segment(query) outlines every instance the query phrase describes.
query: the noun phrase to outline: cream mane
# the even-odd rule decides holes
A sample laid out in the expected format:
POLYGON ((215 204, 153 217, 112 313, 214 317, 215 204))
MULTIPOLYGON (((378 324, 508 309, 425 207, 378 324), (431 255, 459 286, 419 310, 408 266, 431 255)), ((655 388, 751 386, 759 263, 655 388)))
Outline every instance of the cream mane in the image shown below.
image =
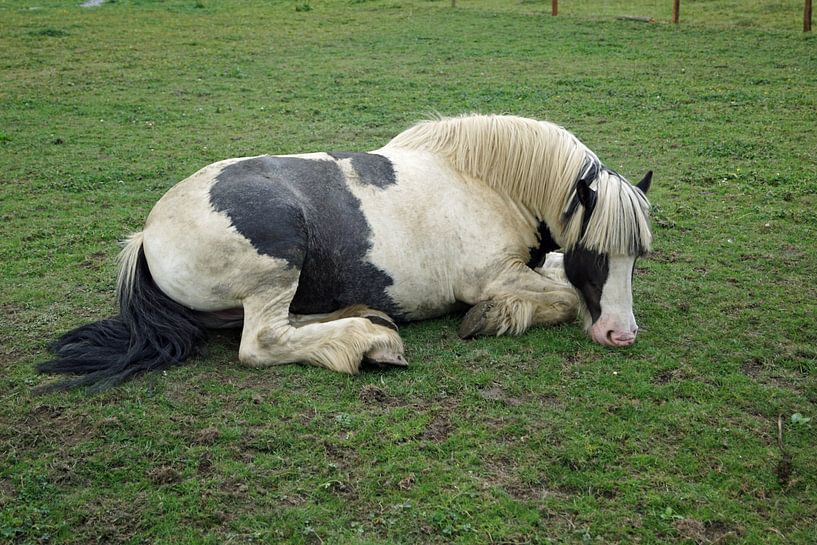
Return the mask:
POLYGON ((387 146, 426 150, 444 156, 454 169, 470 177, 480 180, 524 207, 536 218, 547 223, 555 240, 566 250, 579 242, 589 249, 605 253, 631 255, 648 251, 652 242, 648 219, 649 204, 642 192, 614 173, 603 168, 596 155, 567 130, 552 123, 511 116, 465 115, 420 122, 392 139, 387 146), (566 214, 575 196, 575 185, 580 175, 594 169, 598 176, 587 181, 596 192, 596 204, 585 232, 581 237, 584 207, 578 205, 571 214, 566 214))

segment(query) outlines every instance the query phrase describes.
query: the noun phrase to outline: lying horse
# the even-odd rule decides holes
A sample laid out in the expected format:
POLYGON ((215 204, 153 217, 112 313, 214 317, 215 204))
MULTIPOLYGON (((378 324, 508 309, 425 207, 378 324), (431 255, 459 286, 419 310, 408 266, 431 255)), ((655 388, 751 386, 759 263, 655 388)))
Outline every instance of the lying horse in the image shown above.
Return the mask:
POLYGON ((81 374, 54 387, 88 386, 98 390, 121 382, 136 373, 182 362, 202 347, 208 328, 243 327, 238 360, 255 368, 301 361, 345 373, 357 373, 363 361, 405 366, 403 345, 395 323, 436 317, 468 305, 459 336, 521 334, 533 324, 555 324, 582 315, 593 341, 614 347, 633 344, 638 329, 632 311, 632 276, 635 259, 651 247, 647 194, 652 172, 635 187, 608 168, 570 132, 551 123, 515 117, 473 115, 420 122, 371 153, 320 153, 230 159, 209 165, 169 190, 152 209, 142 231, 131 236, 121 253, 118 288, 120 315, 67 332, 51 347, 58 359, 38 365, 39 372, 81 374), (540 268, 548 251, 563 248, 563 274, 540 268))

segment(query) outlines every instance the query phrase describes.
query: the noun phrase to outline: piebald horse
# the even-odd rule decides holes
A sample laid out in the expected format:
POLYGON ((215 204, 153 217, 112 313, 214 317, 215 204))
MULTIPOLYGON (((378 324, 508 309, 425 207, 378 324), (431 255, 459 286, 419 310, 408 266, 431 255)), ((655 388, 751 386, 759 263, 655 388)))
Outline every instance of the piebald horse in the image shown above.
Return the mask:
POLYGON ((552 123, 510 116, 469 115, 420 122, 370 153, 324 153, 236 158, 211 164, 171 188, 152 208, 142 231, 130 236, 121 252, 117 290, 120 315, 71 330, 51 345, 57 359, 38 365, 39 372, 80 374, 47 389, 86 386, 95 391, 120 383, 135 374, 179 363, 199 351, 209 328, 242 327, 238 360, 256 368, 298 361, 353 375, 366 361, 382 365, 407 365, 396 323, 431 318, 470 306, 459 330, 460 336, 521 334, 534 324, 554 324, 581 316, 592 339, 607 346, 627 346, 634 342, 638 328, 632 312, 632 278, 635 259, 650 249, 649 204, 645 196, 651 181, 651 171, 635 186, 607 167, 570 132, 552 123), (564 254, 551 254, 548 266, 541 268, 548 253, 561 248, 564 254))

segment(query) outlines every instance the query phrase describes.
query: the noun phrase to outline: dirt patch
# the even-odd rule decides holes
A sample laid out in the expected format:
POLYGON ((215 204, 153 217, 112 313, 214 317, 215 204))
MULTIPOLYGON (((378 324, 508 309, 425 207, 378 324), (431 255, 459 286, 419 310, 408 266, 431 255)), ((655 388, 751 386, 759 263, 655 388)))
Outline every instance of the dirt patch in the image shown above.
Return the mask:
MULTIPOLYGON (((29 316, 30 312, 27 312, 24 306, 8 303, 0 305, 0 323, 3 323, 6 327, 24 324, 31 320, 29 316)), ((12 347, 12 343, 3 343, 3 349, 0 353, 10 355, 23 353, 17 351, 12 347)), ((5 337, 6 340, 10 341, 11 337, 5 337)), ((11 333, 7 329, 4 334, 11 333)), ((7 360, 10 362, 16 360, 7 360)))
POLYGON ((568 366, 572 366, 581 363, 586 360, 585 354, 582 352, 574 352, 576 353, 564 355, 563 363, 568 366))
POLYGON ((687 539, 699 544, 709 543, 706 535, 704 523, 694 519, 680 519, 673 522, 673 526, 678 533, 683 539, 687 539))
POLYGON ((798 366, 798 355, 794 352, 783 348, 780 352, 779 360, 766 365, 759 358, 751 358, 744 361, 741 365, 741 370, 743 374, 762 385, 786 389, 801 394, 805 391, 803 377, 811 375, 809 365, 798 366), (781 364, 784 360, 786 364, 781 364))
POLYGON ((673 526, 681 537, 693 541, 699 545, 727 543, 734 541, 741 533, 739 528, 731 524, 720 521, 711 521, 703 522, 693 519, 689 519, 685 518, 674 521, 673 526))
POLYGON ((172 484, 180 481, 181 477, 180 473, 172 467, 168 466, 160 466, 149 471, 147 476, 153 484, 160 485, 172 484))
POLYGON ((88 424, 88 415, 81 412, 73 412, 65 406, 59 405, 40 404, 33 407, 22 421, 17 430, 19 434, 18 444, 27 448, 31 448, 47 443, 57 445, 62 452, 75 446, 82 441, 94 438, 94 428, 88 424))
POLYGON ((547 393, 549 394, 540 394, 533 397, 538 401, 539 405, 545 408, 562 408, 564 405, 564 399, 559 397, 558 395, 547 393))
POLYGON ((398 483, 398 488, 401 490, 407 491, 412 489, 416 481, 416 476, 412 473, 401 479, 398 483))
POLYGON ((143 523, 143 514, 146 508, 146 492, 142 491, 134 497, 129 498, 107 497, 100 497, 85 505, 77 507, 82 511, 82 523, 79 527, 74 529, 78 542, 93 543, 123 543, 130 542, 143 523))
POLYGON ((466 353, 463 357, 463 363, 470 368, 481 369, 491 364, 494 359, 492 355, 489 351, 482 349, 477 349, 466 353))
POLYGON ((368 405, 374 405, 389 406, 397 404, 398 400, 393 396, 389 395, 386 391, 375 385, 367 384, 362 387, 359 394, 359 399, 368 405))
POLYGON ((52 461, 48 463, 49 473, 49 479, 52 484, 59 485, 84 485, 86 480, 77 470, 78 465, 81 468, 85 463, 91 453, 81 453, 63 457, 52 461))
POLYGON ((677 368, 665 370, 656 375, 652 382, 661 385, 676 381, 688 379, 689 375, 682 369, 677 368))
POLYGON ((421 439, 441 442, 447 439, 455 429, 447 416, 443 414, 438 414, 431 422, 420 436, 421 439))
POLYGON ((231 498, 239 500, 243 500, 249 498, 249 489, 247 485, 239 479, 235 478, 228 478, 219 485, 219 489, 222 493, 231 498))
POLYGON ((780 251, 780 255, 783 259, 788 260, 791 262, 795 262, 803 258, 805 254, 801 249, 794 245, 786 243, 781 246, 780 251))
POLYGON ((508 417, 502 416, 497 417, 491 416, 486 416, 481 419, 481 424, 493 431, 500 432, 513 422, 514 420, 508 417))
POLYGON ((650 260, 653 261, 665 263, 674 263, 679 260, 682 256, 678 251, 674 251, 667 253, 660 250, 655 250, 650 253, 650 260))
POLYGON ((479 396, 487 400, 500 402, 512 406, 518 406, 524 402, 520 399, 510 395, 498 385, 493 385, 490 387, 479 390, 479 396))
POLYGON ((209 427, 199 431, 196 437, 196 441, 200 444, 206 445, 210 445, 214 444, 216 440, 219 436, 219 430, 214 427, 209 427))
MULTIPOLYGON (((18 351, 14 349, 8 348, 3 348, 0 352, 0 367, 5 368, 17 363, 21 359, 23 355, 23 351, 18 351)), ((1 339, 0 337, 0 342, 5 342, 1 339)))
POLYGON ((206 475, 211 474, 213 466, 213 462, 212 455, 208 452, 203 452, 199 458, 197 466, 197 473, 200 475, 206 475))
POLYGON ((302 424, 307 425, 314 421, 318 414, 317 410, 312 407, 308 407, 299 417, 299 419, 302 424))
POLYGON ((741 366, 741 369, 744 374, 751 378, 756 379, 762 374, 763 364, 758 359, 754 358, 745 361, 741 366))
POLYGON ((359 463, 358 455, 355 449, 348 446, 324 441, 322 444, 324 451, 329 459, 340 467, 356 467, 359 463))
POLYGON ((516 465, 514 461, 506 457, 501 457, 486 461, 485 466, 489 473, 482 479, 482 487, 487 488, 497 487, 503 490, 514 499, 526 501, 537 501, 549 498, 568 498, 569 494, 544 482, 529 483, 523 481, 517 476, 516 465))
POLYGON ((2 478, 0 481, 0 506, 4 506, 13 502, 16 501, 17 493, 16 487, 14 485, 10 480, 6 478, 2 478))
POLYGON ((353 486, 349 483, 339 480, 333 480, 324 484, 322 487, 335 495, 349 499, 357 498, 357 494, 353 486))
POLYGON ((100 251, 101 252, 96 252, 87 256, 80 265, 80 267, 91 270, 98 270, 102 268, 106 265, 107 261, 107 253, 100 251))
POLYGON ((296 494, 292 495, 282 495, 278 496, 278 500, 281 505, 287 506, 291 506, 295 507, 303 505, 307 502, 307 498, 300 494, 296 494))
POLYGON ((733 541, 742 534, 741 528, 733 524, 720 521, 708 521, 704 523, 705 529, 705 534, 711 543, 727 543, 733 541))

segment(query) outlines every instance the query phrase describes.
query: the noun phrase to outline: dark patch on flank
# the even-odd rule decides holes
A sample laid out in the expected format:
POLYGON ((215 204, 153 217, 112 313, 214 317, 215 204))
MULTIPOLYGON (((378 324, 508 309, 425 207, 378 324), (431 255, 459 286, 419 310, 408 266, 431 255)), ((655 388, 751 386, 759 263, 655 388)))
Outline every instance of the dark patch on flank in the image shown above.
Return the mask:
POLYGON ((581 294, 594 323, 601 315, 601 307, 600 300, 603 288, 609 273, 609 260, 607 255, 588 250, 584 247, 577 244, 565 253, 564 258, 565 272, 569 280, 581 294))
POLYGON ((299 192, 286 180, 299 180, 308 176, 325 179, 336 174, 337 166, 327 161, 310 161, 260 157, 241 161, 228 166, 216 177, 216 183, 210 188, 210 203, 216 211, 226 214, 235 228, 248 239, 260 254, 284 259, 292 266, 300 267, 305 258, 307 245, 305 234, 306 220, 299 192))
POLYGON ((396 183, 396 177, 393 166, 390 160, 383 156, 378 154, 355 152, 330 152, 329 155, 337 160, 350 159, 353 168, 357 174, 361 183, 367 185, 371 185, 382 188, 396 183))
POLYGON ((533 269, 541 267, 545 262, 547 253, 557 250, 560 246, 554 240, 546 223, 540 220, 537 229, 538 246, 529 248, 529 253, 530 257, 527 266, 533 269))
POLYGON ((371 244, 371 230, 360 206, 360 202, 349 190, 343 174, 336 162, 292 157, 265 156, 243 160, 228 166, 218 175, 210 191, 211 204, 215 210, 226 214, 237 231, 247 238, 260 254, 284 259, 292 266, 300 269, 299 285, 290 307, 291 312, 299 314, 328 313, 351 305, 362 304, 384 312, 399 320, 403 315, 385 290, 394 282, 390 276, 366 260, 371 244))

